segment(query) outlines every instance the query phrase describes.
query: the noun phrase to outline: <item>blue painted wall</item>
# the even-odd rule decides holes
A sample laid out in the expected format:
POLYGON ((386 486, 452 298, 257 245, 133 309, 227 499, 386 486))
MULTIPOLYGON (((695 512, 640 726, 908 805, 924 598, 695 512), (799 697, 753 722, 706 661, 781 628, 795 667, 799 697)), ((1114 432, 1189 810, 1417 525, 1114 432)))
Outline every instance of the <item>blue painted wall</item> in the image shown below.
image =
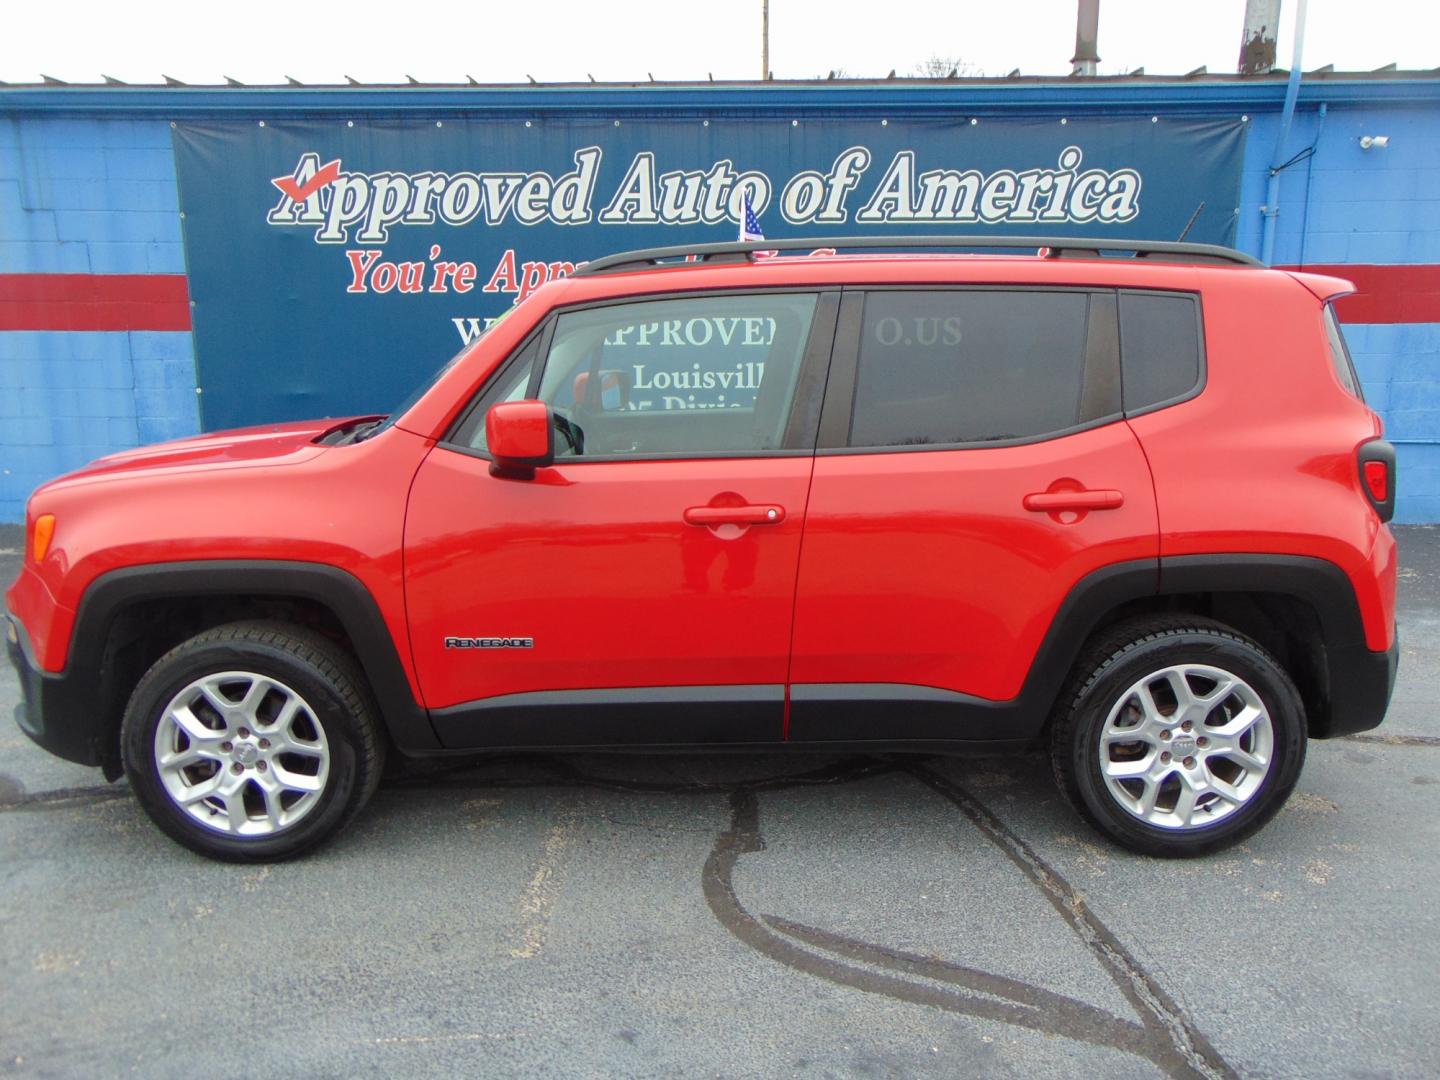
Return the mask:
MULTIPOLYGON (((1281 162, 1314 145, 1314 155, 1282 173, 1274 259, 1277 265, 1344 264, 1440 264, 1440 114, 1432 108, 1392 107, 1329 107, 1322 121, 1317 107, 1302 109, 1295 117, 1281 162), (1389 135, 1387 148, 1361 149, 1360 138, 1366 135, 1389 135)), ((1440 323, 1347 324, 1345 333, 1369 403, 1385 418, 1387 436, 1397 445, 1399 480, 1396 521, 1407 523, 1440 523, 1440 323)), ((1268 171, 1280 125, 1278 113, 1253 116, 1243 179, 1237 246, 1259 256, 1268 171)))
MULTIPOLYGON (((139 117, 129 116, 0 115, 0 273, 183 273, 185 268, 168 121, 139 117)), ((36 484, 104 453, 198 431, 193 348, 189 332, 0 332, 0 523, 22 520, 24 500, 36 484)), ((1275 262, 1284 265, 1324 263, 1440 263, 1440 106, 1387 103, 1385 90, 1375 91, 1376 105, 1331 105, 1322 125, 1315 105, 1302 103, 1289 138, 1287 157, 1315 143, 1315 156, 1284 171, 1280 191, 1275 262), (1362 151, 1357 140, 1364 134, 1391 136, 1387 149, 1362 151)), ((1440 323, 1347 326, 1347 335, 1370 402, 1383 414, 1401 458, 1399 521, 1440 522, 1440 323)), ((1170 86, 1162 109, 1248 112, 1251 117, 1237 224, 1238 246, 1258 255, 1267 173, 1280 120, 1273 93, 1260 106, 1203 104, 1200 89, 1170 86)), ((1012 95, 1016 107, 1037 108, 1018 88, 1012 95)), ((1006 91, 984 91, 1003 109, 1006 91)), ((1148 107, 1133 96, 1129 111, 1148 107)))
MULTIPOLYGON (((0 274, 28 273, 183 274, 185 269, 169 124, 161 121, 0 117, 0 274)), ((24 501, 39 482, 118 450, 195 433, 198 429, 192 338, 188 332, 98 332, 0 331, 0 522, 23 521, 24 501)))

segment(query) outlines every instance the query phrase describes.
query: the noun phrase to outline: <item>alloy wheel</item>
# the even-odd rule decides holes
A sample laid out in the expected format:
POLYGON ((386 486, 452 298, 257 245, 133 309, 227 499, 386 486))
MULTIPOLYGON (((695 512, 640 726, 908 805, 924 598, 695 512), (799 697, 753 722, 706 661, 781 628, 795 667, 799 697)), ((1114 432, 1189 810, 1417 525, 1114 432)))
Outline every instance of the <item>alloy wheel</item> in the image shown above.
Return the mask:
POLYGON ((325 733, 309 704, 292 688, 272 677, 249 671, 228 671, 197 678, 174 696, 164 710, 154 735, 154 761, 163 787, 174 803, 192 819, 219 832, 246 837, 268 836, 290 828, 316 808, 326 787, 331 758, 325 733))
POLYGON ((1270 771, 1274 756, 1274 729, 1265 703, 1248 683, 1233 673, 1207 664, 1180 664, 1159 669, 1134 682, 1112 707, 1101 730, 1099 764, 1106 788, 1117 803, 1134 817, 1153 826, 1184 831, 1203 829, 1232 816, 1254 797, 1270 771))

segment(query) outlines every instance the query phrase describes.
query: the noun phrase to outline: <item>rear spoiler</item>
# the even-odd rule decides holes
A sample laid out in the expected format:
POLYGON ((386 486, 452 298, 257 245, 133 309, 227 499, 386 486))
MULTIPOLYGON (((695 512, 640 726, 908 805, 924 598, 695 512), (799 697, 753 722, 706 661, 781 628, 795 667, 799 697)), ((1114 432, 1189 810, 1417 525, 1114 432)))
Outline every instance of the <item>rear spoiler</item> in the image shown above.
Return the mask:
POLYGON ((1328 302, 1357 291, 1356 286, 1346 279, 1325 275, 1296 271, 1285 271, 1321 301, 1328 302))

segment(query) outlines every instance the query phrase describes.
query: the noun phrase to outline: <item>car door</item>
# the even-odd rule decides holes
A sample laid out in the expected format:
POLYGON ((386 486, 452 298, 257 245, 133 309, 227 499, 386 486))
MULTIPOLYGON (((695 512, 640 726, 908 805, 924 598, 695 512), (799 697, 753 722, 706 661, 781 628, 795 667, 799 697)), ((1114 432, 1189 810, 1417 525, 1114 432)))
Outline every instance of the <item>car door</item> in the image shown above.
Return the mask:
POLYGON ((1112 291, 1022 287, 927 289, 909 287, 845 294, 817 451, 797 593, 789 734, 795 740, 1004 738, 1009 717, 985 706, 1015 700, 1052 620, 1075 583, 1103 565, 1158 556, 1158 529, 1151 477, 1143 452, 1122 415, 1115 295, 1112 291))
POLYGON ((544 323, 495 374, 458 427, 427 456, 413 483, 406 524, 407 605, 416 670, 440 738, 449 747, 767 742, 781 737, 795 582, 822 390, 838 304, 836 292, 773 291, 642 298, 563 310, 544 323), (492 476, 485 444, 485 412, 494 402, 526 398, 545 400, 557 418, 555 463, 522 480, 492 476))

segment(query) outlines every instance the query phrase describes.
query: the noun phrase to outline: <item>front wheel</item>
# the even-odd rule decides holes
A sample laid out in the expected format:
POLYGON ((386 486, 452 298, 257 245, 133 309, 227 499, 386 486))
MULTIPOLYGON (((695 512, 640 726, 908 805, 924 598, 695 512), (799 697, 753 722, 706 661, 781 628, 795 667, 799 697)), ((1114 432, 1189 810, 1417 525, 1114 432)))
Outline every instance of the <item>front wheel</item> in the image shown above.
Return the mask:
POLYGON ((1235 843, 1257 830, 1280 809, 1298 780, 1307 747, 1303 707, 1293 681, 1264 650, 1232 629, 1206 619, 1177 617, 1125 623, 1103 636, 1083 661, 1052 728, 1052 763, 1063 793, 1099 830, 1126 847, 1148 855, 1198 856, 1235 843))
POLYGON ((383 765, 383 745, 364 681, 344 651, 320 635, 285 623, 233 623, 197 635, 168 652, 143 677, 128 702, 121 733, 125 770, 139 801, 153 821, 174 840, 204 855, 230 861, 278 861, 298 854, 335 832, 360 810, 374 790, 383 765))

